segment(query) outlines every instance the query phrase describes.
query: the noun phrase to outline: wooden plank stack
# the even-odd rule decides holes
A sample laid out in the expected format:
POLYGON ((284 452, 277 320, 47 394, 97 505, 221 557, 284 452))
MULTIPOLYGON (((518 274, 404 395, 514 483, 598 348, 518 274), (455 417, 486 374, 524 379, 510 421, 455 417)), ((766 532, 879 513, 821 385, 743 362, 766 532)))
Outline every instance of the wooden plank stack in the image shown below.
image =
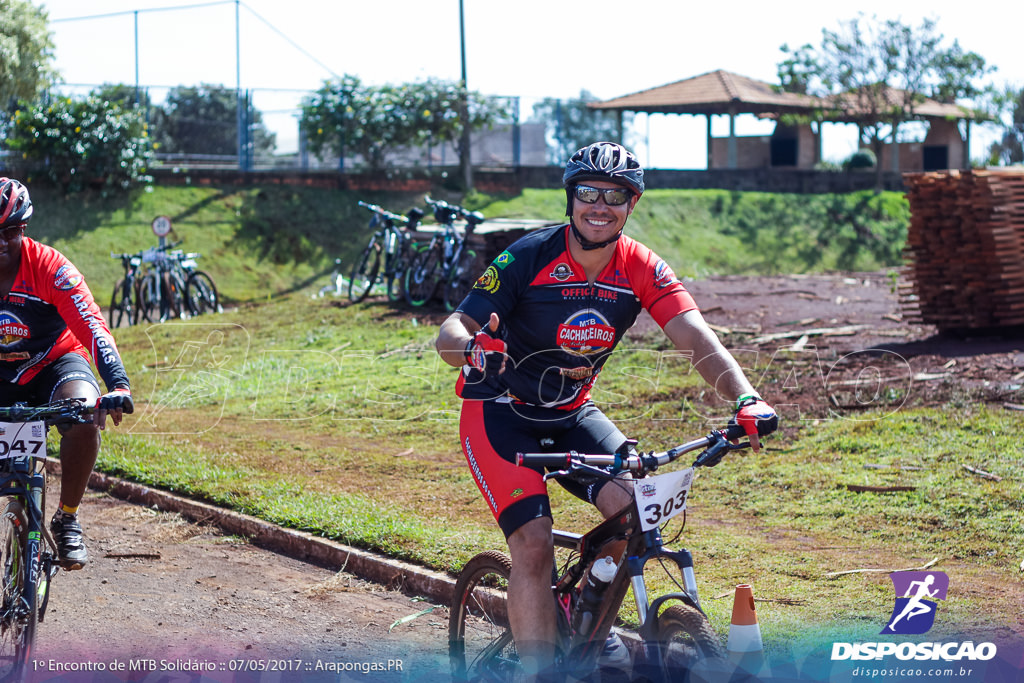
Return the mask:
POLYGON ((915 173, 904 175, 911 214, 904 256, 906 263, 899 298, 905 319, 914 323, 934 325, 941 331, 989 330, 1024 325, 1024 168, 915 173))

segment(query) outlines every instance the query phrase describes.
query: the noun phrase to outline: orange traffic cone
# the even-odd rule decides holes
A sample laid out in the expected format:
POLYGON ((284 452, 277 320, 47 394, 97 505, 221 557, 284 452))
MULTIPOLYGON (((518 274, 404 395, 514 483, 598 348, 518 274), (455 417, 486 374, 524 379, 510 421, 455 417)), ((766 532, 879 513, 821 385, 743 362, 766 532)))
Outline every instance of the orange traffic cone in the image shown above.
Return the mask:
POLYGON ((727 643, 727 650, 731 660, 749 673, 766 673, 767 668, 763 656, 763 645, 751 585, 742 583, 736 587, 730 628, 727 643))

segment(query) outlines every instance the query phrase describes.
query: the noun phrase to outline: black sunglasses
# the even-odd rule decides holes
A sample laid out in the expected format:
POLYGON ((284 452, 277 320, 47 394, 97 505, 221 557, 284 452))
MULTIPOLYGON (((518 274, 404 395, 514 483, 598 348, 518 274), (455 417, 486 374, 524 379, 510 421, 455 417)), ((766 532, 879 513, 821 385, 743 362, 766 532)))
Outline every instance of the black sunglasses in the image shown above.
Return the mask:
POLYGON ((609 206, 620 206, 628 202, 632 195, 630 191, 624 188, 617 188, 601 189, 583 185, 576 185, 574 189, 575 197, 581 201, 588 204, 595 204, 599 197, 603 195, 605 204, 609 206))

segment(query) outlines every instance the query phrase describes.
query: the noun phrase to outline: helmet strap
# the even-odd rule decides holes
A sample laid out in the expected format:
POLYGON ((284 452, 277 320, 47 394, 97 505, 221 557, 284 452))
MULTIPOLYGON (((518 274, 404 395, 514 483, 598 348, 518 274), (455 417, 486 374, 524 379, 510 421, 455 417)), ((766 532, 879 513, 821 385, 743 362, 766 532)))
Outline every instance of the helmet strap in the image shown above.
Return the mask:
POLYGON ((587 251, 599 249, 617 242, 622 235, 623 231, 622 229, 611 238, 602 242, 593 242, 584 237, 570 218, 570 227, 575 238, 582 248, 587 251))

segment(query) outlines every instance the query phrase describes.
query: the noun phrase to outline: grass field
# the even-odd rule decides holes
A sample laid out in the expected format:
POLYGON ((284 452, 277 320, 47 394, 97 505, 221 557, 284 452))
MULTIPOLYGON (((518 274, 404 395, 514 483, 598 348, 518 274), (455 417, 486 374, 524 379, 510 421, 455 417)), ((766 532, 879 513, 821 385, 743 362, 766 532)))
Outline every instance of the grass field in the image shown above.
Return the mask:
MULTIPOLYGON (((366 238, 365 218, 351 194, 285 188, 159 188, 133 197, 40 201, 32 231, 72 256, 103 303, 120 269, 109 251, 134 251, 155 243, 148 224, 157 215, 171 215, 183 248, 202 252, 201 266, 215 276, 229 310, 215 317, 119 330, 117 336, 141 409, 123 428, 107 431, 99 469, 441 570, 455 571, 475 552, 504 544, 469 475, 456 440, 459 402, 452 390, 456 372, 438 360, 432 346, 439 315, 397 310, 376 301, 354 306, 315 296, 336 255, 349 260, 366 238)), ((892 588, 885 573, 828 574, 867 567, 908 568, 936 559, 961 590, 944 605, 947 623, 997 636, 1022 627, 1019 602, 1004 599, 1023 590, 1019 565, 1024 556, 1024 482, 1020 416, 975 405, 902 412, 877 420, 831 420, 800 428, 787 424, 760 455, 743 455, 700 475, 693 489, 691 514, 681 540, 695 553, 703 594, 723 596, 738 582, 754 584, 766 642, 796 643, 807 634, 845 633, 844 639, 876 636, 892 605, 892 588), (842 484, 892 482, 892 471, 865 470, 864 464, 921 466, 899 476, 915 483, 914 491, 871 497, 851 493, 842 484), (1003 479, 996 482, 963 476, 962 455, 1003 479)), ((630 227, 684 274, 806 272, 834 269, 877 269, 896 265, 907 218, 905 202, 893 195, 805 198, 664 190, 645 196, 630 227)), ((700 435, 709 427, 694 416, 722 411, 710 398, 682 400, 700 380, 684 365, 640 383, 654 348, 650 340, 634 339, 614 362, 634 372, 603 376, 599 400, 625 429, 652 449, 700 435)), ((558 191, 529 191, 517 198, 474 198, 487 216, 559 217, 565 204, 558 191)), ((553 486, 558 526, 580 530, 596 521, 594 513, 553 486)), ((727 628, 731 598, 708 601, 713 624, 727 628)), ((418 197, 361 197, 401 211, 418 197)))

